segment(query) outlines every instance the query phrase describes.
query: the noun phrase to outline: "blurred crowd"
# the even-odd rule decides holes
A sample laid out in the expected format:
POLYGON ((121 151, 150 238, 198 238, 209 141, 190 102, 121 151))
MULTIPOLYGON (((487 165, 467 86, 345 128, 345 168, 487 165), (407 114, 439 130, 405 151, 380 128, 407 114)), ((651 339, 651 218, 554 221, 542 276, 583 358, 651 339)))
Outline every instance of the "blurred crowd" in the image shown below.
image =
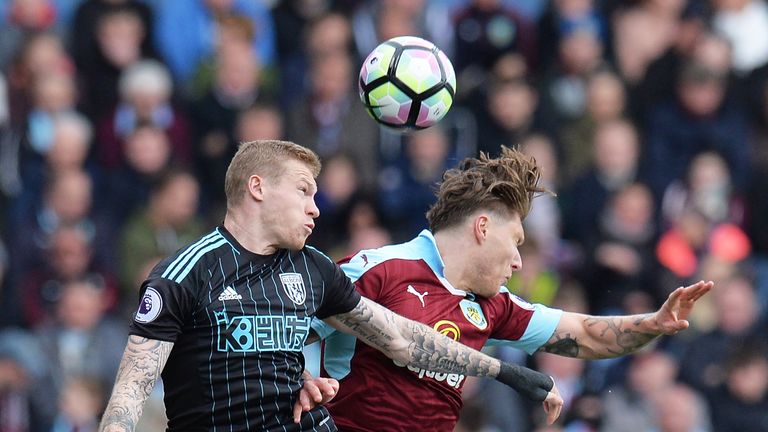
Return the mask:
MULTIPOLYGON (((223 175, 239 141, 286 138, 315 150, 324 160, 317 199, 321 214, 309 243, 338 259, 357 250, 409 239, 427 226, 423 215, 433 201, 433 188, 444 169, 481 151, 497 156, 501 145, 516 146, 540 162, 544 183, 554 194, 537 197, 525 227, 524 268, 509 281, 509 288, 530 301, 596 315, 654 311, 674 288, 702 278, 716 281, 715 290, 697 306, 691 329, 628 358, 589 362, 539 353, 532 358, 507 348, 493 348, 492 354, 552 374, 567 404, 556 426, 543 427, 543 413, 492 382, 469 381, 465 389, 466 405, 458 431, 768 432, 768 1, 759 0, 4 0, 0 2, 0 421, 0 432, 94 431, 115 376, 140 283, 157 261, 221 222, 224 210, 223 175), (453 108, 439 125, 417 133, 401 134, 380 128, 358 102, 357 73, 361 61, 381 41, 400 35, 421 36, 436 43, 452 61, 459 79, 453 108)), ((162 429, 161 388, 148 408, 146 431, 162 429)))

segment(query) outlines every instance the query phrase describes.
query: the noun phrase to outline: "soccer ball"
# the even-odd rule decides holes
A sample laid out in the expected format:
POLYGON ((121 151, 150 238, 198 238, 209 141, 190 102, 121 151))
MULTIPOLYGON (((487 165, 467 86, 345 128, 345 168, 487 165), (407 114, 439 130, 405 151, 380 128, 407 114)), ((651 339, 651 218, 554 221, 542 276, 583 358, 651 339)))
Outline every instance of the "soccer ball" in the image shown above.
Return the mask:
POLYGON ((432 43, 421 38, 409 36, 391 38, 377 46, 367 57, 361 68, 359 79, 359 91, 360 97, 369 114, 382 125, 399 130, 425 129, 435 124, 443 118, 451 107, 456 89, 456 79, 453 67, 447 56, 432 43))

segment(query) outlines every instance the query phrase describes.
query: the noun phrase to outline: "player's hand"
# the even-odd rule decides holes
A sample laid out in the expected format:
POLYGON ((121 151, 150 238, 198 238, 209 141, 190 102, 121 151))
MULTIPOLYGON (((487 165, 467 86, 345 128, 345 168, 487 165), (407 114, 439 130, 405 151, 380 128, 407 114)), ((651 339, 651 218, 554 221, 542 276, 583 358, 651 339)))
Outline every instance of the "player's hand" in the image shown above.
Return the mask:
POLYGON ((672 335, 680 331, 688 328, 690 324, 687 319, 696 301, 712 289, 714 284, 712 281, 700 281, 686 287, 680 287, 673 291, 665 302, 656 313, 656 321, 661 332, 666 335, 672 335))
POLYGON ((338 392, 339 384, 337 380, 330 378, 313 378, 310 374, 305 372, 304 375, 304 384, 299 394, 299 398, 293 408, 293 418, 295 423, 300 423, 302 412, 307 412, 319 405, 324 404, 333 399, 338 392))
POLYGON ((528 399, 538 402, 542 402, 546 400, 550 392, 554 387, 554 381, 552 377, 526 367, 501 361, 499 371, 496 377, 497 380, 513 388, 520 394, 528 399))
POLYGON ((548 425, 552 425, 556 421, 560 415, 564 404, 564 402, 555 384, 549 392, 546 398, 543 402, 543 406, 544 410, 547 414, 547 418, 546 420, 548 425))

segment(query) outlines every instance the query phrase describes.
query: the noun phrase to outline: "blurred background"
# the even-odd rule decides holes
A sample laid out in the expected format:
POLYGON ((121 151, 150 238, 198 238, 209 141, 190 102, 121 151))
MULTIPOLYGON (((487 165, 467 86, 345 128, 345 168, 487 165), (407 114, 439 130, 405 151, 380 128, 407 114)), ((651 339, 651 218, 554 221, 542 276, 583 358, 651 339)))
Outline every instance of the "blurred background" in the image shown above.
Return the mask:
MULTIPOLYGON (((0 432, 94 431, 114 379, 141 281, 157 261, 223 220, 223 175, 239 141, 286 138, 315 150, 324 160, 317 199, 321 214, 310 243, 337 259, 363 248, 407 240, 427 226, 424 217, 443 169, 481 151, 497 156, 501 145, 517 146, 541 164, 544 184, 558 195, 538 197, 526 222, 523 269, 509 283, 509 288, 528 300, 593 315, 654 311, 673 288, 701 279, 714 279, 717 288, 696 306, 692 329, 627 358, 591 362, 506 349, 489 351, 500 358, 531 366, 554 376, 567 404, 556 426, 543 427, 543 411, 520 400, 512 390, 487 382, 468 381, 459 431, 606 431, 643 432, 768 431, 768 191, 768 2, 757 0, 0 0, 0 409, 0 432), (458 93, 449 115, 434 128, 404 136, 378 127, 359 103, 356 83, 360 63, 379 42, 403 34, 432 40, 451 58, 458 75, 458 93)), ((147 406, 140 430, 163 430, 161 384, 147 406)))

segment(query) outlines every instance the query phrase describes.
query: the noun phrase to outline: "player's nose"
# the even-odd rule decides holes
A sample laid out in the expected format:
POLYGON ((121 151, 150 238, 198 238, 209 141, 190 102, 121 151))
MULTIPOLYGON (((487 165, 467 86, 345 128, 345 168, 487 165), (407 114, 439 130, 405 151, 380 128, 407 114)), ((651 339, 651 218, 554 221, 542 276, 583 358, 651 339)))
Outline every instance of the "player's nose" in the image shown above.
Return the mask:
POLYGON ((320 211, 316 204, 314 200, 311 200, 306 213, 314 219, 320 216, 320 211))
POLYGON ((521 256, 519 252, 516 252, 513 258, 511 266, 513 272, 518 271, 522 269, 522 260, 521 256))

